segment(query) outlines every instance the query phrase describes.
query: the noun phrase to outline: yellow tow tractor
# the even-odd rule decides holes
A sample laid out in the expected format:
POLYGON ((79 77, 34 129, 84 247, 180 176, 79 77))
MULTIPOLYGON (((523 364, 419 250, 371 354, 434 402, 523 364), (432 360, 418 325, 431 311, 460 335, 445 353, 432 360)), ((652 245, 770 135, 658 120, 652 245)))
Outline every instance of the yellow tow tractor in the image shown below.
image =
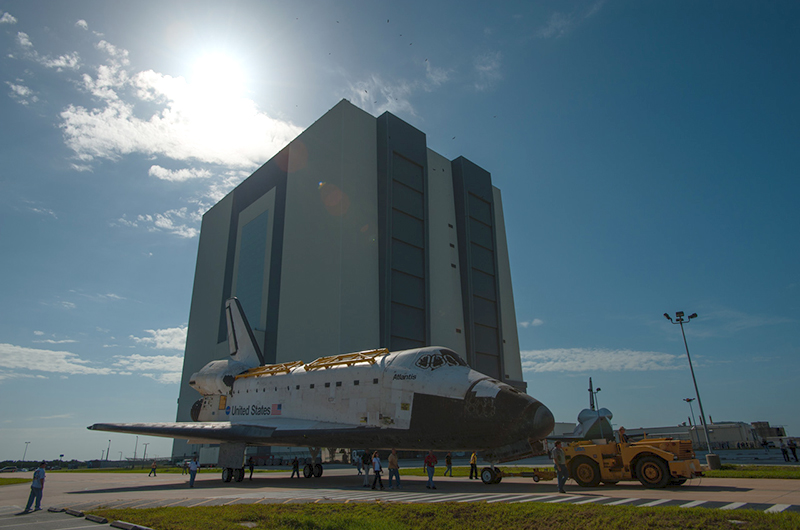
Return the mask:
POLYGON ((568 444, 564 449, 570 475, 581 487, 597 487, 600 483, 611 484, 626 480, 638 480, 647 488, 658 488, 681 485, 691 478, 702 476, 701 466, 693 451, 691 442, 687 440, 677 440, 670 438, 645 438, 631 443, 612 443, 599 444, 589 441, 579 441, 568 444))

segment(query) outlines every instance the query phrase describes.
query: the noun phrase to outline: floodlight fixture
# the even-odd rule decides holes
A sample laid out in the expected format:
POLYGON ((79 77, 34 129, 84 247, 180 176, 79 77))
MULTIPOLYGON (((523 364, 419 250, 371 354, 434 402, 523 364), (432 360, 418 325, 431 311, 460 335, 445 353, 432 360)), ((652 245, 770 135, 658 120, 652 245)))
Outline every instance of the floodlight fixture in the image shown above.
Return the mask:
POLYGON ((697 313, 692 313, 694 314, 689 315, 688 319, 690 320, 694 318, 697 318, 697 313))

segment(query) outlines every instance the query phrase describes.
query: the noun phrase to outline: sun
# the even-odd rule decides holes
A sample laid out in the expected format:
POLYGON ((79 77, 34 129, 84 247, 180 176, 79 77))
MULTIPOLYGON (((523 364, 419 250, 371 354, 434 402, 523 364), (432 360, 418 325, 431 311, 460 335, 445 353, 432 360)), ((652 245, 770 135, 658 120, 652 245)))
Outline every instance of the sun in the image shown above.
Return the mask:
POLYGON ((247 77, 239 61, 229 55, 222 52, 212 52, 202 56, 194 63, 190 82, 193 88, 199 92, 210 96, 231 95, 241 95, 245 89, 247 77))

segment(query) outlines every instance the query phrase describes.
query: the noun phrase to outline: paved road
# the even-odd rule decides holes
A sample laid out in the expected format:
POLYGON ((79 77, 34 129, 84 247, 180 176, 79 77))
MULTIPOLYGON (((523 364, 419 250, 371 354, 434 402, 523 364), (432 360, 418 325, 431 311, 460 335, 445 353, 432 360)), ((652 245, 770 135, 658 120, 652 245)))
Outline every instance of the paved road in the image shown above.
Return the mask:
MULTIPOLYGON (((188 489, 187 477, 176 474, 164 474, 151 478, 143 474, 85 473, 48 473, 43 506, 87 510, 100 506, 141 508, 161 506, 204 506, 249 503, 401 502, 414 503, 459 502, 529 502, 642 506, 672 506, 710 508, 729 510, 750 509, 771 512, 800 512, 800 480, 697 478, 678 488, 648 490, 635 483, 621 483, 612 487, 580 488, 569 481, 566 495, 555 494, 555 482, 546 481, 535 484, 529 479, 507 478, 500 484, 488 486, 475 479, 436 477, 437 490, 426 490, 424 477, 404 477, 402 490, 375 491, 362 486, 362 479, 351 469, 327 469, 320 479, 289 479, 289 473, 257 473, 253 481, 223 484, 216 474, 199 474, 195 489, 188 489)), ((103 527, 97 524, 59 513, 39 512, 22 516, 17 515, 27 498, 29 485, 2 486, 0 505, 0 529, 30 529, 60 530, 103 527)))

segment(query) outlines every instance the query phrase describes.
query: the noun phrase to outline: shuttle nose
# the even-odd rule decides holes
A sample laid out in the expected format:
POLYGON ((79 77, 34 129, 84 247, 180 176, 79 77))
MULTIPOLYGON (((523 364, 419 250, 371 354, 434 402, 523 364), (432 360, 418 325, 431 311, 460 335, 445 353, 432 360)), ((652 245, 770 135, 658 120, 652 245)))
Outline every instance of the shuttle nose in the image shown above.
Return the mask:
POLYGON ((555 425, 554 418, 550 410, 543 404, 532 398, 528 397, 526 405, 517 418, 514 430, 517 436, 524 438, 529 438, 538 440, 543 439, 553 431, 555 425))

